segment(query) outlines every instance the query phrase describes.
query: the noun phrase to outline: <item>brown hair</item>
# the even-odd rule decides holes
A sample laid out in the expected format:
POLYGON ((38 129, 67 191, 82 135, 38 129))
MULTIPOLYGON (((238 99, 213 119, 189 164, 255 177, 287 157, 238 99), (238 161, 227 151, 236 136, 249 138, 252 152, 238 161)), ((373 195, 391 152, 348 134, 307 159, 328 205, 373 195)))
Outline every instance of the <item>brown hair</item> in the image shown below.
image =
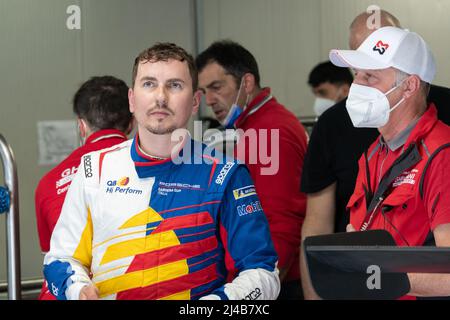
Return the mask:
POLYGON ((193 57, 189 54, 182 48, 172 43, 157 43, 149 48, 141 52, 136 58, 134 62, 132 78, 132 87, 134 87, 135 82, 137 74, 139 64, 142 62, 146 63, 149 62, 167 61, 171 59, 177 60, 182 62, 186 61, 187 62, 192 80, 193 91, 196 91, 198 87, 198 74, 197 69, 195 65, 193 57))
POLYGON ((128 87, 123 80, 110 76, 96 76, 83 83, 74 96, 73 101, 73 112, 80 118, 86 120, 91 130, 95 132, 99 130, 115 128, 123 132, 127 131, 132 120, 132 115, 129 110, 128 93, 128 87))

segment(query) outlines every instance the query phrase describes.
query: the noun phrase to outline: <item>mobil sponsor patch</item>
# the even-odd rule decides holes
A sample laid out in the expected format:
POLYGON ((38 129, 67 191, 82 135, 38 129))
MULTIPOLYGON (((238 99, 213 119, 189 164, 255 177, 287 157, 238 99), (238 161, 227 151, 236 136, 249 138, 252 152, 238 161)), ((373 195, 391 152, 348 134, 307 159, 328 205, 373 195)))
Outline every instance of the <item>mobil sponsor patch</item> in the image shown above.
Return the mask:
POLYGON ((237 211, 239 216, 243 216, 255 213, 260 212, 262 211, 262 207, 260 201, 254 201, 249 203, 237 206, 237 211))

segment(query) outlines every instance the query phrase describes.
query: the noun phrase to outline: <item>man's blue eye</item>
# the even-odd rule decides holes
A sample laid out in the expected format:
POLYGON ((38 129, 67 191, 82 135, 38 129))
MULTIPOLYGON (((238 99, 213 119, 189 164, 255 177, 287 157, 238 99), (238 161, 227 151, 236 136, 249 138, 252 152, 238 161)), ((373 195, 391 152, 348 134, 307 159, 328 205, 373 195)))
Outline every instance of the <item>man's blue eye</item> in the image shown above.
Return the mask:
POLYGON ((180 89, 182 88, 182 84, 177 82, 173 82, 172 84, 171 82, 171 87, 175 89, 180 89))

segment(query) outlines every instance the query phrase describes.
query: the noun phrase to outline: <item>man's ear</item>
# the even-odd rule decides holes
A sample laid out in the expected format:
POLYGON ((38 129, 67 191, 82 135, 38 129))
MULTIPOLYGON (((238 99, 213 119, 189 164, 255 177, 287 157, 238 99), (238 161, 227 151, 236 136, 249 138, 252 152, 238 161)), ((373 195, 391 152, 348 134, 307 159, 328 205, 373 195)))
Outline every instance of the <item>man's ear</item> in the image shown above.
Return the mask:
POLYGON ((406 79, 403 84, 402 87, 404 90, 404 97, 407 98, 417 94, 420 90, 421 86, 421 79, 416 75, 412 75, 406 79))
POLYGON ((343 84, 341 88, 342 88, 341 91, 342 89, 341 96, 339 98, 339 100, 342 100, 348 96, 350 88, 350 85, 346 83, 344 84, 343 84))
POLYGON ((129 88, 128 93, 129 109, 131 113, 134 113, 135 109, 134 92, 132 88, 129 88))
POLYGON ((243 85, 243 91, 248 95, 252 94, 257 86, 255 77, 254 75, 250 73, 246 73, 243 77, 243 82, 242 87, 243 85))
POLYGON ((87 138, 88 129, 85 120, 81 119, 82 118, 77 118, 77 123, 81 138, 87 138))
POLYGON ((198 112, 200 105, 201 101, 202 93, 200 90, 196 90, 198 91, 194 92, 193 99, 193 104, 192 115, 194 115, 198 112))

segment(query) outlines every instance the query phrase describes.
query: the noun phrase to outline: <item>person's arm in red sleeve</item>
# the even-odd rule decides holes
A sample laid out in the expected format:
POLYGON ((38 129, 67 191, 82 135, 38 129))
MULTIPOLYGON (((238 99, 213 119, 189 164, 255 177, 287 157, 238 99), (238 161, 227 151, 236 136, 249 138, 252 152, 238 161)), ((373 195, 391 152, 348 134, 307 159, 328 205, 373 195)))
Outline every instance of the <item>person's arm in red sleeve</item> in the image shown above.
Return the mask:
POLYGON ((267 149, 268 150, 270 162, 266 165, 258 164, 249 165, 250 172, 255 181, 256 191, 260 197, 263 209, 268 219, 271 233, 275 248, 279 257, 278 267, 280 271, 280 278, 282 282, 294 262, 298 268, 299 249, 301 241, 301 231, 306 209, 306 196, 299 191, 300 179, 302 171, 304 156, 306 149, 306 133, 301 138, 301 144, 296 140, 291 140, 279 132, 278 140, 275 136, 268 140, 272 140, 267 149), (272 145, 274 142, 278 144, 278 149, 272 145), (271 150, 273 154, 269 154, 271 150))
MULTIPOLYGON (((431 226, 437 247, 450 247, 450 148, 446 148, 440 152, 432 162, 430 166, 427 170, 424 182, 424 200, 429 216, 431 226)), ((426 297, 433 297, 450 296, 450 273, 442 274, 430 274, 408 273, 411 287, 410 295, 426 297)))
POLYGON ((41 179, 41 181, 35 191, 35 206, 37 226, 38 234, 40 243, 41 251, 44 253, 49 251, 49 247, 51 235, 46 218, 46 213, 49 209, 45 206, 47 205, 45 190, 47 190, 41 179))

